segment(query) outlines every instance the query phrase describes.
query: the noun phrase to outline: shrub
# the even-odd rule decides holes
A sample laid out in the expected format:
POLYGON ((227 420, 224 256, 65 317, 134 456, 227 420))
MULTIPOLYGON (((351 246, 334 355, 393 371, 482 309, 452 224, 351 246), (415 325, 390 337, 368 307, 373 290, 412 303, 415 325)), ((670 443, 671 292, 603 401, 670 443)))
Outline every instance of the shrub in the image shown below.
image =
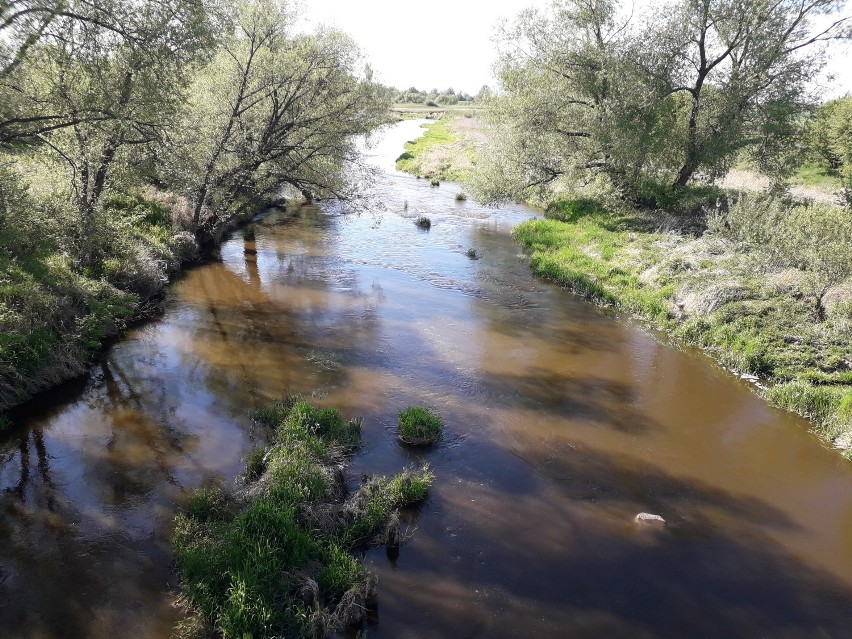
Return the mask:
POLYGON ((713 230, 753 250, 760 251, 767 255, 773 265, 784 268, 793 268, 804 272, 803 281, 813 305, 814 317, 820 320, 825 319, 824 297, 829 290, 852 276, 852 215, 840 208, 824 204, 795 205, 770 196, 744 196, 732 204, 727 214, 715 216, 713 223, 713 230))
POLYGON ((246 469, 243 476, 245 481, 249 482, 257 480, 263 473, 266 469, 266 450, 259 448, 251 451, 246 457, 246 469))
POLYGON ((442 432, 442 422, 440 418, 424 407, 408 407, 399 414, 398 423, 398 437, 404 443, 411 445, 427 445, 435 443, 440 439, 442 432))
POLYGON ((252 411, 251 417, 254 421, 270 428, 275 428, 282 424, 289 414, 293 406, 303 401, 303 397, 298 394, 287 394, 282 398, 266 405, 259 409, 252 411))

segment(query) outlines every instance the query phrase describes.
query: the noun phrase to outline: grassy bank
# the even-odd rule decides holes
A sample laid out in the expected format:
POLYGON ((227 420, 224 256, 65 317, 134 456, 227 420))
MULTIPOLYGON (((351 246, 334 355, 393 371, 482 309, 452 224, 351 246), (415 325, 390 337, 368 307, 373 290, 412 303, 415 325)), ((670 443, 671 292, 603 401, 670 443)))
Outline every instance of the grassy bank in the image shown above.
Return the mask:
POLYGON ((712 214, 706 231, 696 235, 654 231, 654 220, 633 211, 611 212, 589 201, 561 201, 548 208, 547 219, 529 221, 516 228, 515 237, 528 250, 533 271, 597 303, 617 308, 641 317, 685 343, 701 347, 724 366, 738 372, 756 375, 765 380, 764 394, 770 402, 811 419, 816 433, 852 458, 852 285, 848 256, 852 254, 849 213, 829 206, 791 207, 756 196, 736 202, 727 213, 712 214))
POLYGON ((405 151, 397 160, 397 169, 417 176, 440 181, 464 181, 471 173, 476 163, 476 139, 479 133, 479 123, 476 118, 464 116, 449 116, 434 123, 425 125, 426 131, 423 136, 405 144, 405 151))
MULTIPOLYGON (((51 167, 21 158, 0 155, 0 414, 47 389, 84 373, 105 341, 121 333, 131 322, 147 319, 159 312, 162 291, 183 266, 197 262, 203 254, 216 248, 228 230, 270 203, 269 197, 239 196, 220 216, 204 211, 209 223, 192 233, 186 200, 141 183, 108 193, 94 210, 83 214, 51 167)), ((0 419, 0 431, 9 426, 9 419, 0 419)))
POLYGON ((174 543, 176 562, 181 574, 185 599, 193 614, 182 630, 185 636, 261 637, 325 637, 331 632, 361 622, 376 596, 376 580, 353 555, 354 550, 377 544, 400 545, 398 509, 424 501, 433 477, 427 470, 404 472, 390 479, 383 477, 365 478, 354 494, 347 494, 346 456, 360 444, 360 421, 345 421, 335 409, 317 409, 297 397, 289 397, 258 412, 255 419, 274 431, 272 445, 249 456, 242 489, 233 495, 206 489, 196 493, 176 520, 174 543))
POLYGON ((131 319, 150 313, 149 301, 160 292, 181 264, 197 256, 195 236, 182 230, 172 219, 168 199, 153 192, 112 195, 85 223, 58 198, 37 198, 24 189, 14 191, 14 180, 6 178, 0 199, 0 412, 25 400, 36 393, 84 372, 92 355, 106 339, 119 333, 131 319))

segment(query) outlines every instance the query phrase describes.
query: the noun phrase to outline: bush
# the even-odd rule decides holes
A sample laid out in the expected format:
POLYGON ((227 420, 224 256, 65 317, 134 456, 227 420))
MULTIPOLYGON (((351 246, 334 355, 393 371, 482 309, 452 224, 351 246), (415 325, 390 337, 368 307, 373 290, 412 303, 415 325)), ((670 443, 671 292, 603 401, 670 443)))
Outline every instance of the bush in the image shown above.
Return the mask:
POLYGON ((424 407, 408 407, 399 414, 398 423, 398 437, 404 443, 411 445, 428 445, 437 442, 442 434, 442 420, 424 407))
POLYGON ((815 319, 825 320, 824 297, 829 290, 852 276, 852 216, 849 212, 834 206, 823 204, 796 205, 771 196, 743 196, 733 203, 726 214, 717 215, 712 222, 711 230, 753 250, 763 252, 775 267, 799 269, 803 274, 803 281, 813 305, 815 319))

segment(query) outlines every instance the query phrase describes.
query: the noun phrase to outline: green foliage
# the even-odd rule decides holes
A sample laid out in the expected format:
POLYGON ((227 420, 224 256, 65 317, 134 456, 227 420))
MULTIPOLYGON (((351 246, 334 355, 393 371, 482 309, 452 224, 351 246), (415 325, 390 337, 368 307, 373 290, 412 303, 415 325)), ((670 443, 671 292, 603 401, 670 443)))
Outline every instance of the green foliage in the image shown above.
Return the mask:
POLYGON ((396 168, 401 171, 428 178, 433 186, 438 186, 442 180, 451 181, 464 181, 468 176, 470 171, 467 165, 473 163, 471 156, 473 152, 464 146, 464 140, 451 128, 451 119, 443 119, 431 124, 426 125, 426 131, 422 136, 405 144, 406 151, 397 159, 396 168))
POLYGON ((852 95, 828 102, 818 109, 808 128, 806 141, 809 151, 822 165, 840 179, 847 197, 847 204, 852 205, 852 95))
POLYGON ((167 154, 175 170, 167 180, 191 202, 192 227, 213 235, 222 224, 241 215, 258 194, 275 194, 284 185, 309 198, 355 198, 360 194, 361 181, 346 179, 353 172, 343 170, 346 163, 359 157, 356 140, 389 120, 390 103, 385 88, 373 81, 369 69, 362 73, 363 61, 353 41, 341 32, 324 28, 307 35, 296 28, 297 18, 289 4, 275 0, 254 0, 228 7, 235 30, 224 34, 215 55, 196 72, 167 154))
POLYGON ((409 468, 392 478, 387 484, 387 489, 391 502, 400 506, 409 506, 418 504, 426 500, 434 476, 429 470, 428 466, 424 466, 419 472, 409 468))
POLYGON ((263 454, 269 460, 248 498, 238 499, 213 490, 201 490, 191 497, 175 522, 173 547, 185 594, 206 629, 227 638, 321 636, 363 617, 366 603, 374 596, 375 581, 352 552, 356 545, 399 541, 399 535, 387 533, 400 508, 424 501, 433 477, 426 468, 419 472, 408 470, 391 479, 381 477, 368 481, 346 501, 339 484, 330 481, 341 461, 334 451, 340 441, 341 417, 332 409, 320 410, 290 396, 254 414, 277 428, 273 446, 263 454))
POLYGON ((398 436, 401 441, 410 445, 424 445, 434 443, 440 439, 442 432, 442 420, 425 407, 408 407, 401 412, 398 417, 398 436))
MULTIPOLYGON (((400 508, 417 505, 425 500, 434 477, 428 467, 424 466, 419 472, 408 468, 400 474, 392 478, 381 476, 373 478, 366 482, 352 498, 349 503, 348 510, 349 518, 341 533, 347 544, 352 547, 362 546, 376 540, 386 541, 388 536, 386 526, 393 522, 395 512, 400 508)), ((396 534, 391 535, 396 538, 396 534)))
POLYGON ((801 270, 808 296, 813 300, 815 317, 819 320, 825 319, 824 297, 829 290, 852 276, 852 260, 848 259, 852 251, 852 214, 837 207, 823 204, 796 206, 768 196, 744 196, 732 204, 728 212, 715 221, 714 230, 719 234, 738 242, 752 250, 764 252, 773 265, 801 270))
POLYGON ((838 171, 852 162, 852 95, 827 102, 819 108, 810 122, 807 134, 808 150, 831 170, 838 171))
POLYGON ((474 184, 478 199, 491 203, 511 199, 547 201, 561 186, 573 187, 603 174, 622 195, 656 207, 695 207, 676 193, 698 176, 713 180, 725 174, 740 151, 747 150, 760 169, 779 180, 787 175, 797 158, 796 138, 800 135, 808 100, 808 80, 824 65, 827 39, 849 37, 847 22, 839 19, 817 38, 811 36, 821 30, 816 16, 836 15, 844 10, 842 1, 811 0, 803 4, 682 0, 648 8, 644 15, 626 14, 615 0, 591 3, 573 0, 558 0, 547 10, 528 10, 502 29, 498 77, 502 91, 488 102, 488 117, 496 135, 478 168, 474 184))
POLYGON ((280 399, 269 403, 258 409, 252 411, 251 416, 253 420, 270 428, 276 428, 283 423, 289 414, 293 406, 305 400, 300 394, 288 394, 280 399))
POLYGON ((226 506, 226 495, 219 489, 208 488, 206 489, 201 489, 192 494, 184 506, 183 510, 183 514, 194 521, 203 522, 222 519, 225 506, 226 506))
POLYGON ((120 330, 145 302, 160 293, 181 264, 196 257, 199 242, 217 243, 226 227, 286 185, 313 197, 357 198, 364 182, 358 178, 356 139, 388 120, 389 92, 373 80, 350 38, 327 28, 308 35, 293 28, 297 18, 284 0, 236 2, 125 0, 94 3, 77 0, 53 4, 20 0, 11 14, 1 7, 0 70, 0 410, 82 371, 93 349, 120 330))
MULTIPOLYGON (((828 386, 815 386, 804 381, 795 381, 778 384, 766 390, 767 400, 780 407, 798 413, 814 422, 818 434, 828 440, 836 440, 852 433, 852 392, 847 388, 828 386)), ((844 453, 848 455, 852 454, 852 449, 847 448, 844 453)))
POLYGON ((356 447, 360 442, 360 422, 356 420, 345 422, 338 410, 333 408, 317 409, 305 402, 299 402, 292 406, 290 413, 285 422, 286 428, 302 428, 324 440, 348 449, 356 447))
POLYGON ((260 477, 265 471, 267 467, 266 458, 266 451, 263 449, 255 449, 248 454, 245 461, 246 469, 244 475, 245 481, 249 482, 254 481, 260 477))

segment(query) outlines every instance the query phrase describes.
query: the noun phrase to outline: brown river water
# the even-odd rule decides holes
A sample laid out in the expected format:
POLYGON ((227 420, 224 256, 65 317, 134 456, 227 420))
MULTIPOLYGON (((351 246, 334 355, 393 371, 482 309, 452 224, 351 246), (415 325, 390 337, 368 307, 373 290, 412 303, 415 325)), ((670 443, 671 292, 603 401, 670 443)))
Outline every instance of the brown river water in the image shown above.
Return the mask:
MULTIPOLYGON (((365 559, 379 577, 379 604, 367 632, 373 638, 504 637, 852 637, 852 465, 808 433, 805 421, 767 406, 748 386, 697 352, 676 350, 632 319, 612 317, 532 275, 509 231, 536 212, 518 206, 494 210, 455 200, 457 185, 438 187, 389 170, 376 186, 386 211, 355 216, 305 209, 295 219, 275 212, 258 221, 253 243, 238 232, 222 246, 220 261, 194 269, 169 289, 163 318, 132 330, 104 353, 88 378, 39 400, 0 443, 0 637, 168 637, 179 617, 168 540, 173 513, 190 490, 207 483, 232 484, 247 451, 263 443, 248 417, 248 410, 286 391, 319 392, 318 401, 364 417, 364 447, 352 460, 351 473, 391 473, 427 461, 437 477, 429 501, 407 521, 413 536, 395 560, 376 548, 365 559), (428 451, 410 452, 395 442, 395 415, 409 404, 427 404, 445 418, 445 440, 428 451), (666 517, 668 528, 640 528, 633 518, 643 510, 666 517), (430 232, 416 228, 412 219, 424 213, 433 220, 430 232), (482 259, 466 257, 472 246, 482 259)), ((390 168, 404 141, 418 135, 418 121, 398 124, 373 152, 375 164, 390 168)))

